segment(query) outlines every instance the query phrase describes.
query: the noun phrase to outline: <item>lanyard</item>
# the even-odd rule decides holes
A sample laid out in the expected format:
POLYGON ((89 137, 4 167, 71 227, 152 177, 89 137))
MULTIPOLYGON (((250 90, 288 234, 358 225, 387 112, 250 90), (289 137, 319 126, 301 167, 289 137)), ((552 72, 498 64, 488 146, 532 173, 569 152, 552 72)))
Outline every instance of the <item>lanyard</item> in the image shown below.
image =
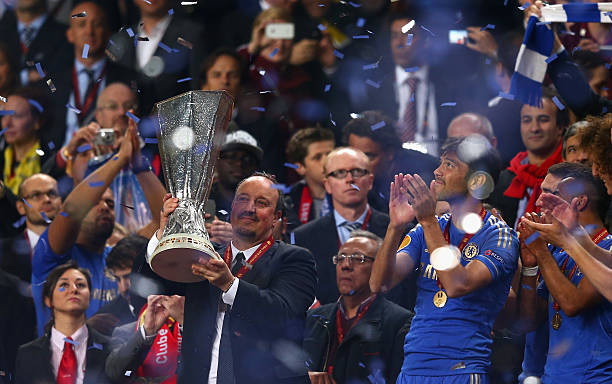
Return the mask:
POLYGON ((308 222, 310 210, 312 205, 312 198, 309 189, 308 185, 305 185, 302 192, 300 201, 299 218, 300 224, 304 224, 308 222))
MULTIPOLYGON (((238 272, 235 276, 241 278, 251 269, 256 262, 274 243, 274 239, 272 235, 260 245, 250 259, 251 261, 242 266, 238 272)), ((231 243, 227 248, 224 256, 224 260, 227 265, 231 269, 232 256, 231 243)))
MULTIPOLYGON (((346 333, 342 326, 341 311, 338 306, 336 313, 336 323, 337 333, 338 347, 342 342, 346 333)), ((362 307, 360 312, 357 315, 355 320, 352 324, 351 328, 354 327, 365 314, 374 301, 376 299, 372 299, 362 307)), ((350 329, 345 331, 348 332, 350 329)))
POLYGON ((82 112, 76 116, 80 126, 86 117, 88 112, 93 105, 99 89, 100 85, 100 81, 105 75, 106 67, 106 63, 98 79, 93 79, 93 85, 89 88, 89 92, 85 96, 85 100, 83 106, 81 103, 81 99, 78 80, 77 74, 75 66, 73 66, 72 76, 73 78, 74 102, 77 109, 82 112))

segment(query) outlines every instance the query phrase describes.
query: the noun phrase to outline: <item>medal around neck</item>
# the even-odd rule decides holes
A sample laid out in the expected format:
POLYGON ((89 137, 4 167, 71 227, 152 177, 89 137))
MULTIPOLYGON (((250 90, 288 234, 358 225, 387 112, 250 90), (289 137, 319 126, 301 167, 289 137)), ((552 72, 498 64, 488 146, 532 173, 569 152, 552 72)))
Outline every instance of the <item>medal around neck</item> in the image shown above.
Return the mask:
POLYGON ((156 104, 153 114, 159 127, 158 145, 167 188, 172 196, 179 199, 178 208, 170 214, 158 245, 148 261, 153 271, 165 279, 178 282, 197 282, 205 279, 192 273, 191 265, 201 258, 219 258, 214 249, 205 228, 204 209, 210 190, 215 166, 233 107, 233 98, 226 91, 191 91, 163 101, 156 104))

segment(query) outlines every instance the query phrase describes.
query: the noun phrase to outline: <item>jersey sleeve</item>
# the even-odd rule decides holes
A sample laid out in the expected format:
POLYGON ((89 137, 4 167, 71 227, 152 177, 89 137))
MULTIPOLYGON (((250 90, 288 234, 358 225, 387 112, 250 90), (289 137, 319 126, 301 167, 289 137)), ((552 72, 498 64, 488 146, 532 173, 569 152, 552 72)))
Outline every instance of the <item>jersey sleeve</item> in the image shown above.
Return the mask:
POLYGON ((487 232, 487 236, 479 253, 474 259, 480 261, 487 266, 494 280, 513 275, 516 269, 519 255, 519 242, 515 231, 498 220, 495 224, 490 226, 487 232))
POLYGON ((71 257, 69 252, 61 255, 55 254, 50 248, 48 234, 48 230, 47 228, 40 237, 34 249, 32 260, 32 282, 41 282, 45 280, 50 271, 56 267, 69 261, 71 257))
POLYGON ((397 252, 398 253, 406 253, 414 260, 415 265, 419 265, 421 256, 422 248, 423 243, 424 245, 424 236, 422 226, 419 224, 408 233, 402 241, 397 252))

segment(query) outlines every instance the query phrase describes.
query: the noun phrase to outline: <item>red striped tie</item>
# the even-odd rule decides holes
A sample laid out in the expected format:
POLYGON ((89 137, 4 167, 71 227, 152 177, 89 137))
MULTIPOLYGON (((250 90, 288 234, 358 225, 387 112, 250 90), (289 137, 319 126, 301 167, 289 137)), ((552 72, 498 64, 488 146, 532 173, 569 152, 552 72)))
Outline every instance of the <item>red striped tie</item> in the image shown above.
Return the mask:
MULTIPOLYGON (((65 341, 64 349, 61 361, 59 366, 57 380, 57 384, 75 384, 77 376, 77 363, 76 356, 73 345, 67 341, 65 341)), ((68 337, 68 340, 72 341, 72 339, 68 337)))
POLYGON ((415 77, 411 77, 405 80, 405 84, 407 84, 411 91, 411 96, 408 101, 399 129, 399 135, 402 142, 413 141, 417 130, 417 122, 416 99, 416 90, 418 85, 419 79, 415 77))

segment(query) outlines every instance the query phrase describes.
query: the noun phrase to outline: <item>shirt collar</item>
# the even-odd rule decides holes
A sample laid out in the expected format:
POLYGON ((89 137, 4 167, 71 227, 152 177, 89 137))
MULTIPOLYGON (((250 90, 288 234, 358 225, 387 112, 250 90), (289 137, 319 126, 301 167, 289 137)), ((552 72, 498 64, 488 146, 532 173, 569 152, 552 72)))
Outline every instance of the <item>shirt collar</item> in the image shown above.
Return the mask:
POLYGON ((418 70, 411 72, 406 72, 405 68, 400 66, 395 66, 395 72, 396 80, 398 84, 403 84, 406 79, 414 77, 418 78, 422 82, 426 81, 428 77, 428 66, 421 66, 418 70))
MULTIPOLYGON (((77 330, 74 334, 70 336, 75 343, 76 347, 87 343, 88 334, 88 330, 86 324, 85 324, 77 330)), ((63 351, 65 343, 65 338, 69 336, 64 335, 60 332, 54 327, 52 327, 51 334, 51 342, 61 351, 63 351)))
MULTIPOLYGON (((360 304, 356 313, 357 317, 368 305, 370 303, 377 297, 377 294, 373 294, 367 298, 363 301, 360 304)), ((341 295, 339 299, 338 298, 339 309, 343 317, 347 320, 349 320, 349 318, 347 317, 343 302, 343 299, 341 295)))
POLYGON ((140 21, 138 29, 140 35, 145 35, 152 39, 156 39, 158 36, 161 41, 161 37, 165 32, 169 24, 172 19, 172 15, 166 15, 153 27, 150 34, 147 34, 142 26, 142 20, 140 21))
POLYGON ((44 14, 35 19, 29 23, 25 23, 18 21, 18 32, 22 32, 25 28, 26 27, 31 27, 38 31, 42 26, 46 20, 47 16, 48 15, 44 14))
POLYGON ((92 64, 91 66, 87 67, 81 62, 80 61, 75 59, 74 63, 76 72, 77 72, 77 75, 81 73, 82 70, 86 69, 93 70, 95 79, 98 79, 104 66, 106 62, 106 58, 105 57, 92 64))
MULTIPOLYGON (((333 211, 336 224, 337 228, 343 225, 345 223, 350 221, 347 220, 343 217, 334 209, 333 211)), ((366 216, 369 209, 369 205, 367 203, 364 211, 355 222, 360 222, 358 223, 363 224, 364 221, 366 216)))
POLYGON ((248 261, 258 248, 261 244, 262 243, 259 243, 250 248, 241 251, 234 246, 233 241, 231 242, 232 256, 232 261, 236 256, 237 254, 241 252, 244 254, 245 260, 246 261, 248 261))

